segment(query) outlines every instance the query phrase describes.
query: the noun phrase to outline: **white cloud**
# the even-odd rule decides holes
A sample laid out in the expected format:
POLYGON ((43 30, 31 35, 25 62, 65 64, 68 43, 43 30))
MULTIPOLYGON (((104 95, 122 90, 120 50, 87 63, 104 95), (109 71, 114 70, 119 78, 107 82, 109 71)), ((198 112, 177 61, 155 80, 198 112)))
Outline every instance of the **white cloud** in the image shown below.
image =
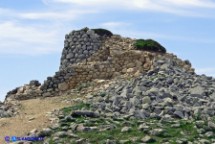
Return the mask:
MULTIPOLYGON (((175 6, 192 7, 198 7, 209 8, 213 8, 215 7, 215 3, 210 0, 203 0, 205 1, 199 0, 86 0, 88 1, 84 0, 44 0, 46 4, 47 3, 52 2, 65 3, 69 4, 68 3, 80 5, 101 5, 110 5, 108 6, 115 4, 119 4, 122 6, 127 6, 129 5, 131 7, 145 7, 149 5, 165 5, 167 4, 175 6)), ((119 6, 118 8, 120 8, 119 6)))
POLYGON ((115 4, 119 2, 120 1, 122 2, 123 0, 117 0, 119 1, 114 0, 116 1, 112 0, 86 0, 88 1, 84 0, 46 0, 47 3, 48 1, 51 2, 66 3, 70 3, 80 5, 89 5, 87 6, 91 5, 95 5, 108 4, 113 4, 113 3, 115 4))
MULTIPOLYGON (((137 31, 132 29, 128 23, 126 26, 126 22, 124 26, 123 25, 113 26, 115 27, 107 26, 103 28, 108 28, 110 30, 114 33, 119 34, 123 36, 134 38, 142 38, 146 39, 150 38, 155 39, 161 39, 166 40, 177 41, 193 43, 211 44, 215 44, 215 39, 213 38, 206 38, 192 37, 180 35, 174 35, 167 33, 161 33, 154 31, 137 31)), ((107 23, 103 23, 98 26, 102 26, 107 23)), ((112 23, 111 21, 110 25, 112 23)), ((109 23, 108 21, 107 24, 109 23)), ((121 22, 116 22, 119 23, 121 22)))
POLYGON ((61 10, 56 12, 56 11, 39 12, 31 12, 21 13, 20 12, 19 17, 26 19, 30 19, 35 20, 39 19, 48 20, 59 20, 63 21, 68 20, 73 20, 81 16, 81 15, 95 13, 97 12, 94 10, 80 10, 76 9, 78 10, 61 10))
POLYGON ((90 8, 90 7, 95 9, 102 10, 111 10, 109 9, 123 10, 121 9, 127 10, 138 11, 136 10, 142 11, 140 10, 147 11, 151 11, 169 13, 182 16, 203 17, 213 17, 204 12, 206 8, 210 9, 214 9, 215 7, 215 3, 210 0, 203 0, 205 1, 199 0, 86 0, 46 0, 46 3, 56 3, 69 4, 77 6, 82 6, 90 8))
POLYGON ((203 0, 205 1, 201 0, 164 0, 164 2, 166 2, 176 6, 187 7, 195 7, 210 8, 215 8, 215 3, 209 0, 203 0))
POLYGON ((117 28, 117 29, 121 27, 130 26, 131 24, 130 23, 122 22, 118 22, 110 21, 112 22, 107 22, 100 24, 100 26, 105 28, 112 29, 117 28))
POLYGON ((54 28, 41 27, 28 26, 24 25, 19 25, 16 23, 10 21, 8 22, 0 23, 0 34, 1 32, 0 39, 0 53, 23 54, 33 54, 31 55, 38 54, 42 54, 57 51, 59 51, 58 47, 59 45, 59 41, 57 35, 59 34, 58 31, 55 31, 54 28))
MULTIPOLYGON (((36 54, 60 51, 62 47, 62 43, 64 38, 64 34, 73 28, 68 22, 71 23, 76 20, 81 19, 87 17, 91 14, 106 12, 110 10, 141 10, 162 12, 169 13, 186 16, 200 16, 205 17, 206 15, 200 11, 199 13, 195 11, 190 10, 190 8, 214 8, 214 4, 212 1, 206 0, 203 2, 199 0, 191 0, 187 1, 183 0, 133 0, 86 0, 88 1, 80 0, 41 0, 47 7, 47 9, 41 12, 40 10, 34 11, 22 11, 0 8, 0 14, 1 18, 0 25, 0 53, 8 53, 31 54, 36 54), (35 22, 34 26, 30 26, 27 22, 35 22), (37 24, 37 23, 43 24, 41 26, 37 24), (60 25, 56 27, 56 23, 60 25), (57 9, 52 7, 56 7, 57 5, 57 9), (69 25, 70 27, 66 26, 69 25)), ((98 24, 94 24, 111 30, 116 33, 133 37, 143 36, 141 35, 147 36, 151 38, 161 38, 168 39, 187 40, 183 37, 172 36, 164 34, 159 34, 151 32, 136 32, 129 29, 132 24, 124 22, 118 21, 109 21, 98 24)), ((205 42, 213 43, 214 40, 207 41, 205 42)), ((189 40, 192 41, 191 37, 189 40)))
POLYGON ((0 8, 0 18, 1 16, 0 25, 0 54, 24 54, 28 55, 47 54, 53 52, 59 52, 62 50, 64 37, 65 33, 74 28, 71 23, 71 22, 83 17, 83 15, 88 14, 96 13, 96 10, 78 9, 65 9, 60 7, 56 10, 48 8, 42 12, 38 10, 34 11, 22 11, 10 9, 6 9, 0 8))
POLYGON ((199 74, 206 74, 206 75, 215 77, 215 68, 198 68, 197 70, 196 68, 196 73, 199 74))

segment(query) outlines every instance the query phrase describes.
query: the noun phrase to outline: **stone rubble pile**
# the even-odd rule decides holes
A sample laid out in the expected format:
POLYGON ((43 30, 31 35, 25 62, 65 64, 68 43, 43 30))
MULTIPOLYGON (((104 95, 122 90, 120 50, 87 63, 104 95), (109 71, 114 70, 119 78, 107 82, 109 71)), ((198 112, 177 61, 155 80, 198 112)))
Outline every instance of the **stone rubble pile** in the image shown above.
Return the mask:
POLYGON ((15 102, 16 103, 4 103, 0 102, 0 118, 10 117, 16 115, 19 108, 19 103, 15 102))
POLYGON ((56 72, 54 76, 48 77, 46 81, 41 85, 37 80, 32 80, 30 83, 20 87, 18 87, 7 93, 5 100, 5 103, 15 100, 24 100, 42 97, 58 96, 64 94, 79 85, 83 83, 91 82, 96 79, 106 80, 110 81, 119 76, 130 77, 135 77, 146 72, 150 70, 157 69, 161 64, 163 68, 167 68, 166 62, 170 62, 172 66, 176 66, 180 67, 185 71, 193 73, 195 71, 192 68, 191 64, 178 58, 174 55, 169 53, 163 54, 144 51, 135 50, 133 44, 135 40, 130 38, 124 38, 118 35, 114 35, 110 37, 102 36, 96 34, 93 30, 86 28, 77 31, 73 31, 65 36, 64 47, 61 58, 60 70, 56 72))
POLYGON ((24 100, 31 99, 39 97, 41 97, 41 89, 40 91, 41 84, 40 82, 36 80, 31 80, 29 84, 25 84, 24 86, 18 87, 8 92, 5 99, 5 102, 8 102, 14 100, 24 100))
POLYGON ((131 80, 122 80, 109 87, 106 91, 101 92, 97 96, 93 96, 88 101, 92 106, 92 110, 106 116, 117 117, 139 118, 143 119, 148 118, 174 118, 189 119, 197 117, 205 118, 215 116, 215 79, 204 75, 200 76, 190 71, 190 73, 179 67, 174 66, 166 61, 161 61, 162 65, 138 77, 131 80))

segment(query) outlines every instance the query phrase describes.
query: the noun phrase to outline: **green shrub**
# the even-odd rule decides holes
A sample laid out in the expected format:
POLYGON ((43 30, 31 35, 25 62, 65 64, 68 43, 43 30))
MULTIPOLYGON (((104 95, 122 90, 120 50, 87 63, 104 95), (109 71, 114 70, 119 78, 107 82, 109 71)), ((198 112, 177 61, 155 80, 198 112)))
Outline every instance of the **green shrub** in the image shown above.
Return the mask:
POLYGON ((71 113, 71 111, 80 110, 84 108, 85 109, 90 109, 91 105, 90 107, 90 104, 81 102, 82 103, 79 103, 75 105, 67 107, 62 108, 61 110, 65 116, 66 115, 67 115, 71 113))
POLYGON ((151 39, 143 40, 145 39, 139 39, 135 41, 134 46, 136 49, 140 50, 144 50, 157 52, 166 53, 166 49, 161 45, 157 42, 151 39))
POLYGON ((100 36, 104 36, 111 37, 113 35, 112 32, 108 31, 109 30, 98 28, 100 29, 92 29, 94 32, 100 36))

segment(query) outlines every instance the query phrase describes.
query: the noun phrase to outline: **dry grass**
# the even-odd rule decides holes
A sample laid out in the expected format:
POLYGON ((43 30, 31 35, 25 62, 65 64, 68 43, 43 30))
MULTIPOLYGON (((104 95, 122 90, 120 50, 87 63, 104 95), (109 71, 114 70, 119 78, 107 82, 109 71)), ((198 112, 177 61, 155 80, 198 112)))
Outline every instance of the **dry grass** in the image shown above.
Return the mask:
POLYGON ((39 130, 50 125, 50 123, 49 119, 46 115, 48 114, 46 113, 54 110, 55 109, 59 109, 72 104, 70 103, 62 102, 63 99, 67 97, 63 96, 65 97, 60 96, 62 97, 53 97, 42 99, 36 99, 21 101, 21 108, 18 115, 14 117, 10 118, 4 118, 0 119, 0 144, 4 144, 5 143, 4 138, 6 136, 26 136, 27 133, 35 128, 39 130), (29 118, 36 118, 30 121, 29 122, 29 118))

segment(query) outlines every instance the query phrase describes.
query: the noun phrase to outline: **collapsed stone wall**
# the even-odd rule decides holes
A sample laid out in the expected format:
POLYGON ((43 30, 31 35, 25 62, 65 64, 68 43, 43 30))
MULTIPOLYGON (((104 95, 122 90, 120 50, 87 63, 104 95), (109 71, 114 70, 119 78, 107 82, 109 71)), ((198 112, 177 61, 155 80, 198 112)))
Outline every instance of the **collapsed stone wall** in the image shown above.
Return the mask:
MULTIPOLYGON (((172 65, 178 66, 183 68, 188 71, 194 71, 190 65, 180 59, 178 59, 175 55, 166 53, 167 54, 152 52, 136 50, 133 45, 136 40, 129 38, 124 38, 118 35, 114 35, 110 37, 97 35, 93 30, 86 28, 77 31, 73 31, 65 36, 64 47, 62 54, 59 70, 54 76, 48 77, 42 85, 36 88, 38 96, 42 96, 44 97, 51 96, 55 96, 60 94, 70 89, 75 88, 78 84, 83 83, 90 81, 94 79, 111 79, 117 76, 122 75, 128 75, 126 74, 134 75, 146 72, 150 70, 160 66, 161 63, 172 63, 172 65)), ((21 93, 17 91, 7 96, 13 99, 18 99, 20 100, 34 98, 37 96, 33 95, 29 91, 21 93)))
POLYGON ((40 82, 36 80, 33 80, 28 83, 30 84, 26 84, 23 86, 18 87, 8 92, 5 99, 4 103, 10 102, 12 100, 22 100, 31 99, 35 98, 40 97, 42 96, 41 89, 40 91, 41 84, 40 82))

